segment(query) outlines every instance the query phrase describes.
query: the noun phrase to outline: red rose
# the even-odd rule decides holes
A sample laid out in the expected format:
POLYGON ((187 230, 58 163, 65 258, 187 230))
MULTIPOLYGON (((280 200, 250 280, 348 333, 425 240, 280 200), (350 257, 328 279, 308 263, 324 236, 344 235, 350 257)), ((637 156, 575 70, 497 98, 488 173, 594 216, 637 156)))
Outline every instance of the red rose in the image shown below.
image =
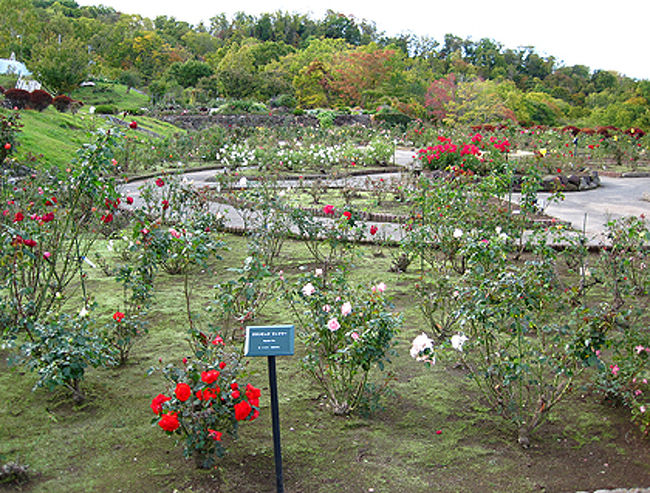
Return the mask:
POLYGON ((175 395, 179 401, 184 402, 188 400, 192 393, 191 389, 189 385, 185 383, 178 383, 175 390, 175 395))
POLYGON ((217 431, 212 429, 208 429, 209 434, 210 438, 217 441, 221 441, 222 437, 222 432, 217 431))
POLYGON ((245 420, 250 414, 252 410, 251 405, 246 401, 241 401, 234 406, 236 420, 239 421, 245 420))
POLYGON ((177 417, 177 413, 167 413, 162 415, 160 420, 158 424, 164 431, 172 432, 179 428, 180 425, 177 417))
POLYGON ((126 199, 127 204, 131 205, 132 203, 133 205, 134 199, 132 197, 128 196, 126 199))
POLYGON ((24 215, 21 213, 23 212, 17 212, 14 217, 13 223, 14 222, 19 222, 24 220, 24 215))
POLYGON ((219 371, 215 370, 208 370, 210 371, 205 371, 201 373, 201 381, 209 385, 216 381, 220 375, 219 371))
POLYGON ((124 313, 117 311, 113 314, 113 319, 117 322, 121 322, 125 315, 124 313))
POLYGON ((113 215, 110 213, 101 216, 100 221, 104 223, 105 224, 107 224, 113 221, 113 215))
POLYGON ((200 390, 196 392, 196 395, 199 400, 206 401, 208 401, 216 398, 218 393, 220 392, 220 388, 218 386, 214 389, 210 388, 206 388, 205 390, 201 391, 200 390))
POLYGON ((343 211, 343 216, 348 220, 350 219, 352 214, 350 213, 352 212, 346 211, 344 213, 343 211))
POLYGON ((54 214, 51 212, 49 212, 47 213, 41 217, 41 219, 45 224, 54 220, 54 214))
POLYGON ((5 142, 4 147, 5 150, 9 150, 11 148, 11 144, 10 143, 6 143, 5 142))
POLYGON ((256 388, 249 384, 247 384, 245 392, 248 400, 251 401, 256 400, 254 399, 259 399, 261 393, 260 389, 256 388))
POLYGON ((129 125, 130 128, 133 129, 137 129, 138 124, 137 123, 136 121, 131 121, 129 125))
POLYGON ((167 200, 163 200, 162 202, 162 206, 163 210, 165 210, 169 208, 169 201, 167 200))
POLYGON ((334 213, 334 206, 332 205, 325 205, 323 208, 323 212, 328 215, 333 215, 334 213))
POLYGON ((370 230, 370 234, 374 236, 378 231, 378 227, 375 225, 371 225, 370 230))
POLYGON ((23 244, 29 247, 33 247, 36 246, 36 241, 32 239, 25 239, 27 240, 23 240, 23 244))
POLYGON ((162 394, 160 394, 154 398, 150 406, 152 410, 155 414, 159 414, 162 410, 162 404, 167 401, 171 400, 171 398, 166 396, 162 394))
POLYGON ((224 362, 222 362, 219 364, 219 368, 222 370, 226 367, 226 363, 224 362))
POLYGON ((155 184, 159 187, 165 186, 164 185, 164 180, 163 182, 162 178, 157 178, 155 182, 155 184))
POLYGON ((236 400, 237 399, 240 397, 240 392, 237 390, 233 391, 231 393, 232 398, 236 400))
POLYGON ((238 389, 238 385, 237 382, 233 382, 232 384, 231 382, 230 388, 231 386, 231 390, 236 390, 238 389))

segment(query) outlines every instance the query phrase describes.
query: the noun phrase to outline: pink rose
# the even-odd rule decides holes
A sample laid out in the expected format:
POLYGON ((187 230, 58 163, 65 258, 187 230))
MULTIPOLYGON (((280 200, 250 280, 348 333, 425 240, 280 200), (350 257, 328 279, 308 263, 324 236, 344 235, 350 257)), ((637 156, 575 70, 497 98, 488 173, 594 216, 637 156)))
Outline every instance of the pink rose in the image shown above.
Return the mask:
POLYGON ((327 324, 329 330, 333 332, 338 330, 340 328, 340 324, 336 318, 332 318, 334 319, 330 319, 327 324))

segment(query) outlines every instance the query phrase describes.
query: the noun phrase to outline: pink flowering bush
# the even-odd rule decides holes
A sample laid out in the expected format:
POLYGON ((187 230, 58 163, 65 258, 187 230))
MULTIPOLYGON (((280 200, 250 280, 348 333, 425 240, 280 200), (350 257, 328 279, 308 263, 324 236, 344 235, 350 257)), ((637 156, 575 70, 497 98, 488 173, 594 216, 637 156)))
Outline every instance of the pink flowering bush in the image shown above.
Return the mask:
POLYGON ((377 388, 369 383, 370 373, 376 369, 384 370, 401 323, 401 316, 390 311, 390 306, 384 294, 387 288, 383 282, 370 286, 350 286, 343 271, 336 271, 326 278, 320 268, 316 273, 301 277, 298 284, 287 288, 287 295, 300 327, 299 335, 306 348, 306 355, 303 360, 303 368, 326 394, 333 413, 339 415, 348 414, 358 409, 362 403, 374 398, 367 393, 377 388))

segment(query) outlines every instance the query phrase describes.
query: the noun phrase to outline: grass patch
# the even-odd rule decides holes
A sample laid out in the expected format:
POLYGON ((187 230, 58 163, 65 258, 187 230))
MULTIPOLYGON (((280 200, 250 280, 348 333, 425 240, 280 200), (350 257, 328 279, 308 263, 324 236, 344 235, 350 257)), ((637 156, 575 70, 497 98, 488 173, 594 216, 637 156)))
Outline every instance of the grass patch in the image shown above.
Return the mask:
POLYGON ((149 96, 140 93, 133 89, 127 92, 127 87, 121 84, 104 82, 96 82, 94 86, 79 87, 70 94, 72 98, 83 102, 85 106, 114 105, 119 113, 132 110, 139 110, 149 104, 149 96))

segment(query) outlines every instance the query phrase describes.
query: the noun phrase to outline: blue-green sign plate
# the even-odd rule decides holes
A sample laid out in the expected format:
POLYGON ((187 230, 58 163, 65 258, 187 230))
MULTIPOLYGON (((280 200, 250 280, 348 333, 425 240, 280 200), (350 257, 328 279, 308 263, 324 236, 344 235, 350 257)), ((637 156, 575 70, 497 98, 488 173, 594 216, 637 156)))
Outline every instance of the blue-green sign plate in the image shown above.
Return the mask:
POLYGON ((244 355, 252 357, 273 356, 285 356, 294 354, 294 325, 279 325, 277 326, 250 326, 246 327, 246 333, 244 355))

